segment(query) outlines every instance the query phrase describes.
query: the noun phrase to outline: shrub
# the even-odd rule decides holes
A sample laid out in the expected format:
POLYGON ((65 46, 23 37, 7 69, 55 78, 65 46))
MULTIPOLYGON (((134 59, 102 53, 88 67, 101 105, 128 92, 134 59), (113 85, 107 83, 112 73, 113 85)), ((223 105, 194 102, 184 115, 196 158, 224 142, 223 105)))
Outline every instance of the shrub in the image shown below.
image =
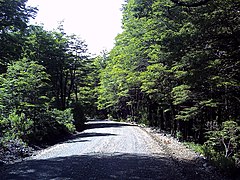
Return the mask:
POLYGON ((184 142, 185 145, 196 152, 202 155, 204 154, 204 149, 203 145, 194 143, 195 142, 184 142))
POLYGON ((73 133, 76 129, 74 123, 73 125, 74 121, 72 110, 73 109, 67 108, 69 109, 63 110, 53 109, 52 112, 52 116, 56 121, 58 123, 61 125, 62 125, 66 128, 68 132, 73 133))
POLYGON ((222 127, 219 130, 215 131, 211 131, 207 133, 207 140, 204 144, 204 153, 207 158, 211 160, 222 169, 226 171, 226 170, 230 172, 239 166, 240 141, 240 128, 236 122, 231 120, 232 121, 227 121, 222 123, 222 127))
POLYGON ((7 140, 20 139, 26 140, 28 134, 29 135, 32 131, 33 121, 25 116, 25 114, 23 113, 18 114, 16 110, 13 110, 6 118, 2 117, 2 118, 0 121, 0 127, 2 127, 3 139, 7 140))

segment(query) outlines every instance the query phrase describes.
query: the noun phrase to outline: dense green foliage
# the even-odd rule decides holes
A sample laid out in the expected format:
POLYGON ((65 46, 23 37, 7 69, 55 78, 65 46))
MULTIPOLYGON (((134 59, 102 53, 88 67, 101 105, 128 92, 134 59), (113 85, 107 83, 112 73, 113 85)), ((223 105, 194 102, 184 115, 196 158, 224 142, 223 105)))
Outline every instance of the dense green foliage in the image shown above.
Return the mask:
POLYGON ((0 142, 3 147, 4 142, 18 139, 26 143, 32 143, 50 141, 57 137, 82 129, 86 116, 106 117, 142 123, 168 131, 180 140, 185 140, 200 144, 201 152, 224 168, 229 168, 239 166, 240 141, 239 137, 240 117, 240 84, 239 79, 240 35, 240 0, 234 0, 127 0, 123 8, 123 32, 117 36, 115 46, 109 53, 103 52, 102 56, 90 59, 85 42, 75 35, 66 35, 61 24, 56 31, 46 31, 43 26, 28 25, 29 18, 34 18, 37 9, 26 6, 26 0, 0 0, 0 103, 0 142))
POLYGON ((225 121, 224 123, 223 121, 221 128, 218 130, 213 131, 209 131, 207 134, 207 140, 204 144, 203 148, 207 157, 211 159, 219 166, 223 169, 226 169, 231 172, 234 168, 235 164, 239 169, 240 163, 240 153, 239 149, 240 143, 240 126, 234 121, 225 121))
POLYGON ((240 123, 240 99, 239 65, 240 49, 240 13, 240 0, 206 0, 198 1, 178 0, 128 0, 123 8, 123 32, 116 37, 116 44, 107 57, 103 59, 104 65, 100 67, 100 81, 98 89, 98 108, 108 112, 113 118, 126 119, 158 127, 163 130, 169 131, 175 136, 182 140, 187 140, 202 144, 207 144, 206 154, 211 159, 224 157, 232 160, 239 165, 239 134, 237 130, 240 123))
POLYGON ((95 110, 94 90, 92 90, 95 85, 92 81, 95 70, 95 66, 87 51, 87 46, 85 42, 75 35, 70 36, 65 34, 61 23, 56 31, 45 31, 43 26, 31 25, 28 24, 29 18, 33 18, 36 13, 36 8, 28 7, 26 5, 27 0, 0 0, 0 39, 1 43, 0 48, 0 147, 7 146, 7 142, 13 141, 31 144, 51 142, 58 138, 82 129, 87 116, 92 113, 90 109, 95 110))
POLYGON ((28 7, 26 5, 27 0, 1 0, 0 3, 0 58, 0 73, 5 72, 6 72, 6 65, 15 59, 19 59, 21 57, 22 47, 24 40, 25 39, 23 35, 25 30, 26 30, 29 19, 35 16, 36 12, 36 8, 28 7))

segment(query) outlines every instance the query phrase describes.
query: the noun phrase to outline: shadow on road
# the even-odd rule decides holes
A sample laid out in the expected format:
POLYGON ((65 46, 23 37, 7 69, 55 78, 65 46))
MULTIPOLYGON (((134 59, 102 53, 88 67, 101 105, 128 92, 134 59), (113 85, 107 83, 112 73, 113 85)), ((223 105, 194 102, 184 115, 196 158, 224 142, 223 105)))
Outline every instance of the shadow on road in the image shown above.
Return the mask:
MULTIPOLYGON (((203 178, 202 175, 206 175, 206 172, 196 172, 190 169, 186 171, 186 167, 182 173, 180 168, 176 169, 176 166, 174 166, 172 160, 165 157, 156 157, 143 155, 131 154, 109 154, 101 155, 103 154, 95 155, 88 155, 76 156, 62 157, 50 159, 42 160, 30 160, 15 164, 6 166, 5 172, 1 177, 4 179, 163 179, 169 179, 167 180, 176 179, 206 179, 206 177, 203 178)), ((192 166, 192 162, 185 162, 180 165, 190 167, 192 166)))
POLYGON ((94 133, 83 133, 77 134, 68 138, 68 140, 66 140, 58 144, 72 143, 79 142, 86 142, 90 140, 81 139, 81 138, 96 137, 111 136, 116 136, 116 134, 108 133, 96 133, 92 132, 94 133))
POLYGON ((104 128, 117 128, 125 126, 136 126, 134 125, 125 123, 117 122, 102 120, 96 120, 98 121, 91 120, 93 121, 88 121, 86 124, 86 129, 104 128))
MULTIPOLYGON (((96 133, 92 132, 94 133, 82 133, 75 135, 72 137, 67 141, 63 142, 64 143, 80 142, 82 141, 78 139, 89 137, 96 137, 111 136, 116 136, 116 134, 108 133, 96 133)), ((85 141, 83 140, 82 140, 83 142, 85 141)))

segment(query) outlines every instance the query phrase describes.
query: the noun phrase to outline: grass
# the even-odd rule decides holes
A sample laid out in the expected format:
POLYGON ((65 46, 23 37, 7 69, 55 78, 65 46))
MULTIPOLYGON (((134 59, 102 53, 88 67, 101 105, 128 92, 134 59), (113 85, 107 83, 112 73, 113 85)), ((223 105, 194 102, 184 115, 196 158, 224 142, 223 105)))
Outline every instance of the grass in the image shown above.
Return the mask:
POLYGON ((203 145, 194 143, 195 142, 184 142, 184 146, 185 145, 196 152, 200 154, 204 155, 204 149, 203 145))

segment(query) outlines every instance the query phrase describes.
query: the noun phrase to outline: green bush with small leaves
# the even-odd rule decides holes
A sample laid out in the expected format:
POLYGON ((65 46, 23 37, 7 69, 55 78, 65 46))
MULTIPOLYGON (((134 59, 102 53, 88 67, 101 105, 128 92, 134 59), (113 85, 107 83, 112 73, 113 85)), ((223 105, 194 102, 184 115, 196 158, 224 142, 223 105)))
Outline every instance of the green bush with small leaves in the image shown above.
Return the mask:
POLYGON ((71 132, 71 133, 75 131, 76 129, 74 125, 74 120, 73 116, 72 109, 68 108, 69 109, 63 110, 53 109, 51 112, 52 117, 56 120, 56 122, 60 124, 61 125, 66 126, 64 127, 68 130, 67 131, 71 132))
POLYGON ((207 140, 204 144, 204 154, 217 165, 221 168, 223 169, 227 169, 231 170, 235 167, 239 167, 240 142, 240 127, 236 121, 230 120, 231 121, 226 121, 222 123, 222 125, 220 129, 215 131, 211 131, 207 132, 207 140))

